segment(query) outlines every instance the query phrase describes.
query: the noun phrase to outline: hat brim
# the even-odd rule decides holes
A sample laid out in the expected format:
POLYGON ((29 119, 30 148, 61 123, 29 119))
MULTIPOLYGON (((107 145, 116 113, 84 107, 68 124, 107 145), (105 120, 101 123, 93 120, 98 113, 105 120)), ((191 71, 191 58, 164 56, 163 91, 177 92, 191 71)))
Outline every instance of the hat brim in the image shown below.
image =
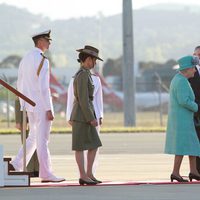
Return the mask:
POLYGON ((82 53, 84 53, 91 56, 96 58, 97 59, 101 61, 102 61, 104 60, 99 57, 84 51, 84 49, 78 49, 75 51, 82 53))
POLYGON ((178 67, 177 71, 181 71, 182 70, 196 67, 196 65, 190 65, 192 66, 188 66, 180 67, 179 65, 179 69, 178 67))
POLYGON ((52 41, 53 40, 49 37, 42 37, 48 40, 52 41))
POLYGON ((52 39, 50 37, 46 36, 36 36, 31 38, 34 40, 38 40, 37 39, 43 38, 47 40, 52 41, 52 39))

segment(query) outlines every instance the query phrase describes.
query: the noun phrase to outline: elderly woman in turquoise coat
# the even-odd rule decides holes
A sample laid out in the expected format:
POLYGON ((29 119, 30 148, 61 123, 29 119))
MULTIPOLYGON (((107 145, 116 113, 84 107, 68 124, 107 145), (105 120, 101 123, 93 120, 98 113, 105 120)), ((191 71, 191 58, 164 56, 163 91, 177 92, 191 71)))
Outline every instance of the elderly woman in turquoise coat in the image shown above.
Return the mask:
POLYGON ((198 111, 198 105, 195 101, 195 97, 192 89, 187 79, 193 77, 196 70, 195 67, 199 62, 198 57, 189 56, 185 56, 178 60, 179 68, 178 73, 174 77, 171 82, 170 87, 170 98, 168 118, 165 149, 165 153, 175 155, 174 161, 174 165, 172 173, 170 177, 171 181, 176 180, 179 182, 188 182, 188 180, 183 178, 180 174, 180 168, 184 154, 189 156, 190 171, 189 176, 189 180, 192 181, 193 179, 200 180, 200 175, 196 168, 196 156, 200 156, 200 145, 195 129, 193 118, 194 114, 198 111))

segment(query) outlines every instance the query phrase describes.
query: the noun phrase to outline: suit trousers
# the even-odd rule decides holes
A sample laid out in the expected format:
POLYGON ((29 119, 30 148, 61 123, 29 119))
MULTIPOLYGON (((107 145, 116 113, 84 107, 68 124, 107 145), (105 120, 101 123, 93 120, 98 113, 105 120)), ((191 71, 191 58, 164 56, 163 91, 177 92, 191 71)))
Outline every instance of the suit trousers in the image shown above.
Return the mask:
MULTIPOLYGON (((27 112, 29 121, 29 126, 30 130, 29 131, 29 135, 26 141, 26 165, 28 164, 35 150, 37 150, 37 152, 39 163, 39 177, 44 179, 49 177, 52 176, 51 160, 48 145, 49 138, 50 134, 50 130, 52 122, 48 120, 47 121, 46 111, 41 111, 39 112, 27 112)), ((12 160, 11 164, 13 165, 15 169, 19 171, 23 170, 23 147, 21 147, 16 157, 12 160)))
MULTIPOLYGON (((35 172, 39 172, 39 164, 36 150, 33 154, 33 155, 30 160, 27 166, 27 172, 32 172, 30 173, 35 172)), ((23 131, 21 131, 21 140, 23 144, 23 131)), ((26 133, 26 139, 28 136, 29 130, 27 130, 26 133)), ((23 127, 23 124, 21 124, 21 127, 23 127)))
MULTIPOLYGON (((199 173, 200 173, 200 157, 196 157, 196 167, 199 173)), ((199 141, 200 143, 200 126, 195 126, 195 127, 199 141)))

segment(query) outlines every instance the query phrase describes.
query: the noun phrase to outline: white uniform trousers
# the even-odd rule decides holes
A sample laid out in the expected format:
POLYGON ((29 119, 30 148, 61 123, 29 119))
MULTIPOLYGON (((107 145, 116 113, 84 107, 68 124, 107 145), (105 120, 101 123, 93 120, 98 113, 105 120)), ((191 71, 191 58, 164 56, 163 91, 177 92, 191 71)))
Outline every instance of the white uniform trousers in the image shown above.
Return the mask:
MULTIPOLYGON (((50 134, 50 130, 52 122, 48 120, 47 121, 46 111, 42 112, 27 112, 28 116, 29 124, 30 132, 29 130, 29 135, 26 141, 26 165, 28 164, 35 150, 37 150, 38 159, 39 161, 39 177, 44 179, 52 176, 52 172, 51 163, 50 153, 48 147, 49 138, 50 134)), ((23 147, 21 147, 17 155, 12 161, 11 163, 17 171, 22 171, 23 169, 23 147)))

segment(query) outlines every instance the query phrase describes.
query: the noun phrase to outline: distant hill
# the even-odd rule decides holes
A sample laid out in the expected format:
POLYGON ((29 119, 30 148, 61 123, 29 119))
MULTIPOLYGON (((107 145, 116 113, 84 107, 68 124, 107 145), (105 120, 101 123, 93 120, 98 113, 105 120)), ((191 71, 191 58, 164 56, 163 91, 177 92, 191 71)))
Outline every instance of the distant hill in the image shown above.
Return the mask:
MULTIPOLYGON (((121 14, 108 17, 102 16, 96 17, 72 18, 68 20, 57 20, 53 21, 46 17, 39 15, 35 15, 25 10, 4 4, 0 4, 0 23, 1 27, 0 36, 0 61, 10 54, 22 56, 24 53, 32 47, 31 35, 39 30, 52 29, 52 40, 51 52, 54 61, 57 67, 72 67, 77 66, 76 58, 77 54, 75 50, 81 47, 85 44, 91 44, 100 48, 102 56, 105 60, 109 58, 119 58, 122 54, 122 23, 121 14)), ((146 61, 164 62, 169 59, 176 59, 183 55, 192 53, 194 47, 200 44, 199 30, 200 8, 199 6, 194 7, 174 5, 169 5, 167 6, 162 4, 144 8, 139 10, 134 10, 134 33, 135 57, 136 61, 146 61)))

